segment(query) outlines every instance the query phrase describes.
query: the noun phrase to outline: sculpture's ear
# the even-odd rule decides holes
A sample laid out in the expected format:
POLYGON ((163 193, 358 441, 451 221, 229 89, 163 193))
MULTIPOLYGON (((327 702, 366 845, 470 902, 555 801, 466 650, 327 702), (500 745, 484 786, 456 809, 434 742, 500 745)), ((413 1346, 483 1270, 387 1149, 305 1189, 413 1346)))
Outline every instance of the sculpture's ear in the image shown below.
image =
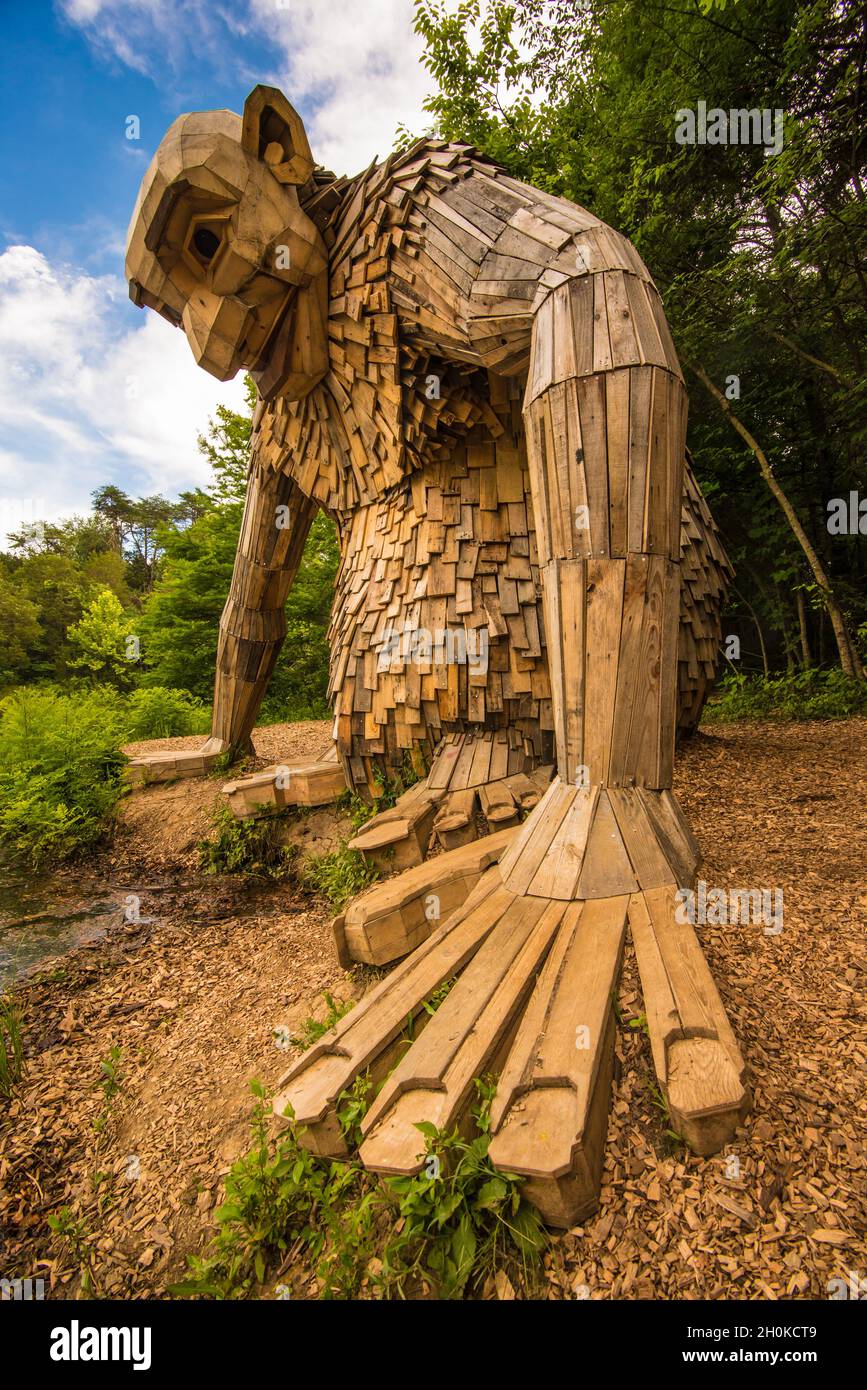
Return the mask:
POLYGON ((302 120, 279 89, 259 84, 253 89, 245 101, 242 132, 242 146, 252 155, 268 164, 275 176, 281 183, 300 186, 305 183, 313 171, 314 163, 302 120))

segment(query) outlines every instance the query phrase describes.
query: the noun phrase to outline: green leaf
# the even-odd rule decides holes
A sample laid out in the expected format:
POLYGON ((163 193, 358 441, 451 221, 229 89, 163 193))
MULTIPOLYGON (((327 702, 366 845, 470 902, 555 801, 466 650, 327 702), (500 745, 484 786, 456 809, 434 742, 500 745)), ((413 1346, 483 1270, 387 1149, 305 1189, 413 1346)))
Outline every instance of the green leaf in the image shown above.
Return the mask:
POLYGON ((484 1210, 493 1210, 501 1204, 508 1194, 508 1186, 502 1179, 494 1177, 483 1185, 476 1196, 474 1204, 477 1209, 484 1210))

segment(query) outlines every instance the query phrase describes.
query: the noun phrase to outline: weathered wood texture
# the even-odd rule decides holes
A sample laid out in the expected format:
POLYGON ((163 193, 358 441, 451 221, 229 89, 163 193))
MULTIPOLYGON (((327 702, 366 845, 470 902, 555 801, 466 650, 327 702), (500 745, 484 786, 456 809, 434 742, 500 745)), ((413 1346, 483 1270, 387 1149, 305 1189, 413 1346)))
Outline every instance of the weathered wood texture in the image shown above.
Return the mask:
MULTIPOLYGON (((220 376, 248 366, 259 386, 245 522, 220 637, 213 742, 218 749, 244 744, 282 641, 282 607, 317 506, 337 521, 341 558, 330 627, 334 741, 347 784, 374 798, 409 760, 423 779, 352 842, 379 867, 410 868, 352 903, 334 924, 340 960, 404 961, 287 1073, 277 1103, 307 1127, 303 1142, 329 1155, 346 1149, 337 1113, 341 1091, 365 1071, 380 1087, 363 1122, 362 1160, 381 1173, 416 1173, 425 1154, 417 1123, 468 1127, 476 1077, 495 1073, 493 1161, 528 1178, 526 1192, 554 1225, 582 1219, 596 1203, 613 1059, 612 1000, 629 916, 641 973, 655 1065, 675 1121, 699 1153, 721 1146, 747 1106, 743 1064, 694 933, 673 918, 676 887, 691 884, 699 851, 670 790, 676 732, 694 727, 712 674, 729 565, 685 457, 686 391, 657 290, 634 247, 584 209, 513 180, 471 148, 426 139, 347 182, 314 170, 303 127, 281 93, 257 87, 240 117, 181 118, 148 172, 130 237, 132 295, 183 324, 198 360, 220 376), (432 1015, 422 1005, 447 981, 452 987, 432 1015), (449 846, 451 852, 425 860, 433 841, 449 846)), ((235 795, 275 797, 273 775, 235 795)))
MULTIPOLYGON (((338 522, 342 556, 331 629, 335 734, 350 784, 370 795, 401 766, 406 750, 429 762, 444 732, 500 728, 518 735, 530 764, 552 760, 554 733, 539 560, 622 556, 635 548, 684 560, 679 612, 679 724, 695 724, 718 646, 718 613, 729 571, 718 538, 687 467, 679 527, 665 510, 665 485, 677 489, 682 463, 679 370, 652 280, 630 245, 584 210, 514 182, 471 149, 427 140, 346 182, 313 170, 304 138, 272 93, 268 129, 293 153, 281 177, 298 180, 300 221, 235 146, 241 134, 260 154, 261 95, 241 122, 226 112, 181 118, 166 136, 131 230, 128 270, 135 299, 182 320, 195 263, 183 206, 193 196, 199 224, 218 193, 254 201, 250 221, 272 230, 284 220, 294 278, 327 285, 327 369, 296 399, 261 361, 247 520, 222 627, 215 695, 214 736, 226 745, 244 746, 283 639, 281 610, 316 505, 324 507, 338 522), (534 515, 521 406, 526 388, 531 431, 562 432, 584 453, 584 468, 556 472, 539 519, 534 515), (670 455, 663 491, 646 485, 651 450, 670 455), (328 257, 327 275, 300 273, 314 248, 328 257), (562 535, 561 505, 574 523, 587 506, 586 525, 562 535), (533 381, 526 383, 534 315, 537 345, 533 381)), ((255 285, 271 359, 289 334, 286 303, 299 286, 250 276, 244 294, 255 285)), ((214 292, 228 282, 227 256, 220 249, 209 281, 214 292)), ((224 297, 212 333, 232 336, 224 297)))

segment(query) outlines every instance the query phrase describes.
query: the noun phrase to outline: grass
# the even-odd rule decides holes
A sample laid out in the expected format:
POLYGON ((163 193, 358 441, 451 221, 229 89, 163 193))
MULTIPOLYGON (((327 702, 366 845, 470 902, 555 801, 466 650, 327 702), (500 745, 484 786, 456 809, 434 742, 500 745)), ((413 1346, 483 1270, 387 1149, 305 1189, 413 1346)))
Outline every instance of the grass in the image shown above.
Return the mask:
POLYGON ((339 912, 349 900, 378 879, 378 871, 366 862, 360 853, 350 849, 345 842, 337 849, 321 855, 309 855, 301 865, 300 876, 303 884, 311 890, 324 895, 335 912, 339 912))
MULTIPOLYGON (((260 1083, 254 1083, 253 1149, 233 1166, 226 1180, 226 1200, 216 1213, 219 1232, 208 1253, 190 1259, 190 1277, 170 1291, 177 1296, 237 1299, 254 1296, 278 1276, 285 1281, 287 1262, 308 1282, 312 1270, 319 1299, 363 1298, 394 1299, 418 1296, 452 1299, 477 1294, 497 1268, 507 1268, 513 1281, 531 1287, 547 1240, 536 1212, 521 1198, 519 1178, 495 1170, 489 1160, 491 1082, 479 1080, 474 1115, 477 1132, 472 1140, 420 1123, 426 1158, 418 1176, 377 1180, 357 1160, 331 1161, 313 1156, 300 1142, 304 1132, 291 1122, 272 1146, 268 1140, 270 1108, 260 1083)), ((354 1140, 372 1089, 364 1076, 340 1098, 338 1116, 345 1134, 354 1140)))
POLYGON ((302 1021, 299 1034, 291 1036, 288 1041, 291 1045, 304 1051, 308 1049, 321 1037, 333 1027, 354 1007, 355 1000, 344 1000, 338 1001, 326 990, 323 994, 327 1010, 324 1018, 320 1019, 310 1016, 302 1021))
POLYGON ((110 829, 118 801, 123 793, 122 771, 126 761, 120 746, 129 741, 201 731, 208 724, 207 708, 183 691, 154 688, 123 695, 110 686, 59 687, 48 685, 17 688, 0 700, 0 844, 7 858, 35 869, 71 859, 93 848, 110 829))

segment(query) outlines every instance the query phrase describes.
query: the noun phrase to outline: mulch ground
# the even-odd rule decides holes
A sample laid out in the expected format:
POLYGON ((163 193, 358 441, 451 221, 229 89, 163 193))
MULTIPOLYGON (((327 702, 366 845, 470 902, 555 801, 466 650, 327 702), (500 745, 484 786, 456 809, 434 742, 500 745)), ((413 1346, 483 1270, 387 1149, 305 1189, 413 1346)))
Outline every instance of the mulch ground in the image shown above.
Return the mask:
MULTIPOLYGON (((585 1225, 555 1238, 544 1262, 550 1298, 827 1298, 829 1280, 867 1269, 867 1188, 865 970, 867 799, 867 719, 821 724, 744 724, 709 729, 682 752, 675 787, 704 850, 702 876, 711 887, 783 889, 784 925, 780 935, 766 935, 760 924, 696 928, 751 1072, 753 1111, 724 1153, 700 1160, 669 1134, 658 1102, 634 959, 628 954, 621 985, 617 1068, 599 1212, 585 1225)), ((184 1271, 187 1256, 208 1244, 225 1172, 247 1145, 251 1076, 272 1085, 292 1055, 275 1044, 275 1032, 321 1010, 324 989, 346 998, 364 987, 334 963, 326 906, 288 886, 254 887, 225 878, 203 879, 194 872, 194 812, 205 825, 219 794, 219 784, 204 779, 174 785, 197 789, 171 811, 170 788, 153 787, 130 798, 103 872, 140 892, 142 922, 119 924, 103 941, 66 957, 62 968, 21 986, 29 1069, 19 1092, 0 1117, 0 1239, 4 1276, 43 1276, 56 1297, 79 1295, 81 1255, 92 1270, 92 1294, 103 1297, 159 1297, 184 1271), (45 1218, 66 1205, 80 1222, 79 1250, 51 1235, 45 1218), (117 1046, 120 1090, 107 1096, 100 1069, 117 1046)), ((320 752, 329 726, 312 724, 287 736, 257 731, 265 761, 320 752)), ((502 1277, 491 1296, 522 1296, 502 1277)))

